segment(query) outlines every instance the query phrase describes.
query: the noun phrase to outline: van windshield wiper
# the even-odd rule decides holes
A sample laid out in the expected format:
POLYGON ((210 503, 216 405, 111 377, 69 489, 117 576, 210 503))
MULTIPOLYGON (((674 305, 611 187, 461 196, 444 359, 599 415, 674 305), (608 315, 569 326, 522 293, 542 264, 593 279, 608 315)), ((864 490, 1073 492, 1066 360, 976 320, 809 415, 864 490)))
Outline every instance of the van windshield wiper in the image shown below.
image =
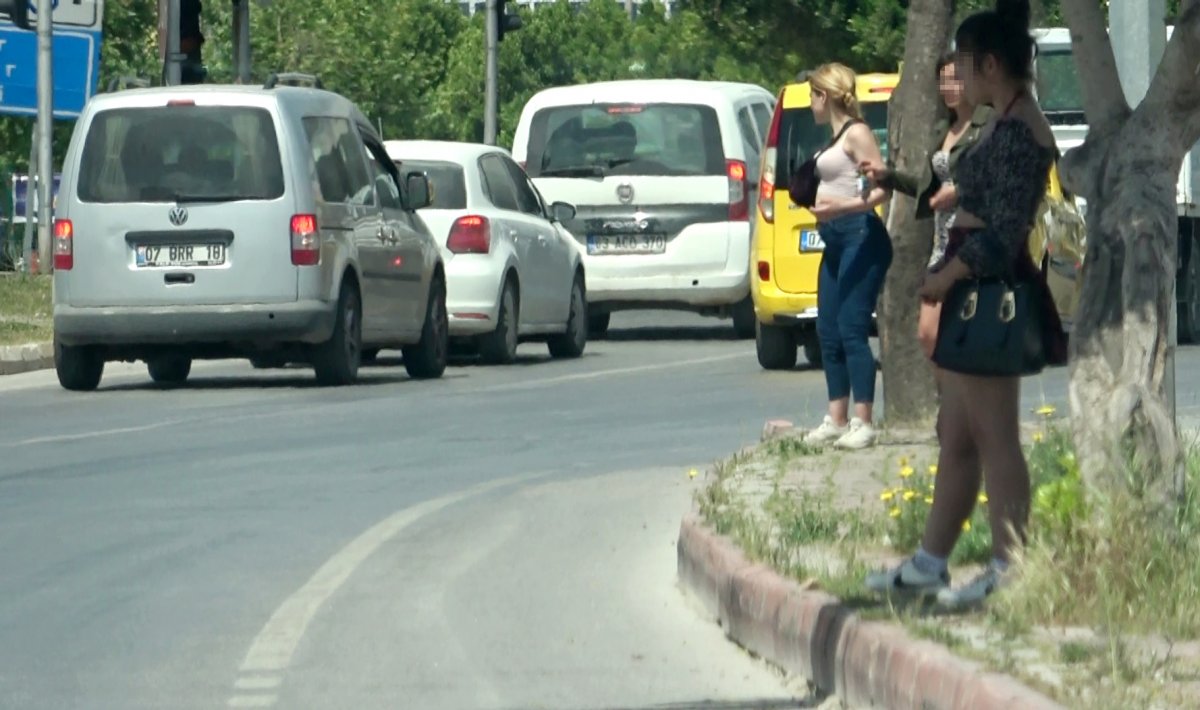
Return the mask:
POLYGON ((605 177, 605 171, 603 167, 595 165, 581 165, 579 166, 568 166, 543 169, 539 175, 547 177, 552 176, 575 177, 605 177))

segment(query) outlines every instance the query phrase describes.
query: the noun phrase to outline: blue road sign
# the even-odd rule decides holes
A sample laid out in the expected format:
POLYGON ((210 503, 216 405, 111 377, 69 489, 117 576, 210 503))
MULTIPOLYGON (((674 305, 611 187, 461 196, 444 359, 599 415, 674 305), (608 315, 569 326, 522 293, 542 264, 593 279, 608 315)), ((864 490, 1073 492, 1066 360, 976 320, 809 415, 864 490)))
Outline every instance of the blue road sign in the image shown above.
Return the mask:
MULTIPOLYGON (((29 178, 25 175, 13 175, 12 182, 13 214, 10 220, 16 223, 24 223, 25 219, 26 202, 29 196, 29 178)), ((56 173, 53 180, 52 191, 52 213, 57 204, 57 198, 62 174, 56 173)), ((38 204, 36 192, 33 196, 35 210, 34 219, 37 219, 36 211, 38 204)))
MULTIPOLYGON (((66 119, 77 118, 89 98, 96 92, 100 65, 101 31, 80 28, 55 26, 53 41, 54 118, 66 119)), ((0 114, 37 115, 37 33, 22 30, 6 21, 0 23, 0 114)))

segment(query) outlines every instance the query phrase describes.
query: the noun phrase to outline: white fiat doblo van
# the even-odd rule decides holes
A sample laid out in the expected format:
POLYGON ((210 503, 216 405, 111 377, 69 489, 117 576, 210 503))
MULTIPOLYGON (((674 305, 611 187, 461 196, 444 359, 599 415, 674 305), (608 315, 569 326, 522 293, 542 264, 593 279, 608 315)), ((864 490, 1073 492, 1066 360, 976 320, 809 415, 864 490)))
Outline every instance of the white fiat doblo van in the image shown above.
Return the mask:
POLYGON ((525 105, 516 130, 512 153, 548 200, 575 204, 578 215, 566 225, 584 249, 588 277, 589 317, 592 333, 599 337, 607 329, 611 312, 627 309, 683 309, 710 315, 732 316, 739 336, 754 336, 755 317, 750 295, 750 218, 758 189, 761 146, 776 98, 767 89, 751 84, 682 80, 632 80, 553 88, 538 93, 525 105))
POLYGON ((417 172, 402 179, 367 120, 349 100, 317 87, 283 85, 295 75, 274 76, 263 86, 190 86, 120 91, 92 98, 78 121, 65 159, 53 239, 55 356, 59 382, 68 390, 91 390, 98 386, 106 360, 146 361, 153 381, 177 385, 188 378, 193 358, 247 357, 260 368, 295 362, 311 363, 320 383, 336 385, 354 382, 361 361, 384 347, 402 347, 406 368, 413 377, 439 377, 446 367, 447 333, 444 272, 440 250, 416 211, 430 202, 427 178, 417 172))

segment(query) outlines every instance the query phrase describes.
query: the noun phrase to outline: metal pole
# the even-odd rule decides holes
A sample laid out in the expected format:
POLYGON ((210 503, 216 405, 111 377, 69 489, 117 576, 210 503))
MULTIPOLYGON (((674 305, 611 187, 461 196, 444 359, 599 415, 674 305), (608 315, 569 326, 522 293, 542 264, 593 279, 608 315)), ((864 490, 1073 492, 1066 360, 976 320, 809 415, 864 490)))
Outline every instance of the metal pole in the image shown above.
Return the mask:
POLYGON ((498 63, 497 59, 498 47, 498 18, 496 14, 496 0, 487 0, 486 7, 485 43, 486 49, 485 113, 484 120, 484 144, 495 145, 497 137, 498 109, 498 63))
POLYGON ((181 64, 179 20, 180 16, 180 0, 166 0, 167 15, 166 20, 167 26, 165 74, 164 81, 167 86, 177 86, 181 84, 181 64))
POLYGON ((37 80, 37 118, 38 186, 38 237, 39 271, 44 274, 51 271, 53 263, 52 224, 53 192, 53 155, 52 151, 53 129, 53 21, 51 3, 47 0, 41 0, 42 11, 37 12, 38 63, 37 80))
POLYGON ((250 11, 250 5, 249 0, 234 0, 234 11, 235 65, 237 80, 239 84, 245 85, 251 83, 250 11))

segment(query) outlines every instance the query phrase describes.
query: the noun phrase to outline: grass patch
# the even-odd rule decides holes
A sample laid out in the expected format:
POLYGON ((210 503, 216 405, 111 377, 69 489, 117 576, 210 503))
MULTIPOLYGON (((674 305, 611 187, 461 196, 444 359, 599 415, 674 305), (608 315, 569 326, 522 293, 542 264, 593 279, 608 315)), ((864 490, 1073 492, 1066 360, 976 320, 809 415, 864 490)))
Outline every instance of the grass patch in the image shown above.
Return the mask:
POLYGON ((47 323, 29 323, 17 321, 6 321, 0 320, 0 345, 20 345, 50 341, 53 336, 53 327, 47 323))
POLYGON ((0 275, 0 345, 22 344, 49 340, 52 336, 52 276, 14 275, 0 275))

